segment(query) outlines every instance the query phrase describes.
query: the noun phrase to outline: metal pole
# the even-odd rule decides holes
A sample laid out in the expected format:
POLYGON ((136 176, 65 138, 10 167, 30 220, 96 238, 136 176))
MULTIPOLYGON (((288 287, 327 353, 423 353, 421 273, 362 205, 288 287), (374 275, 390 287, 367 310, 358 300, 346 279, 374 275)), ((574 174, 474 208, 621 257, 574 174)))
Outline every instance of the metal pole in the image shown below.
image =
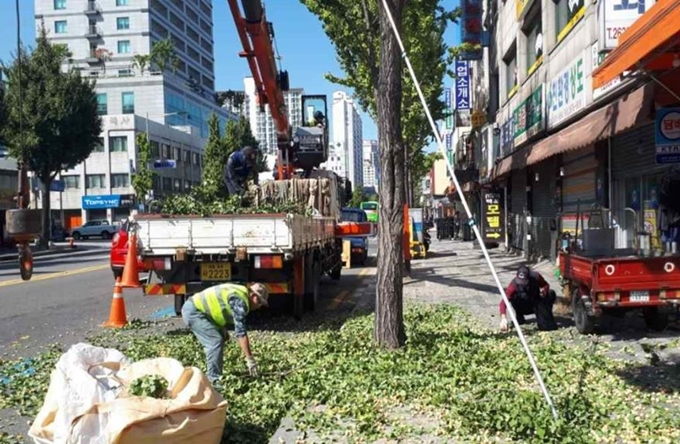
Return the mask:
MULTIPOLYGON (((391 13, 387 0, 382 0, 383 5, 405 62, 417 91, 425 112, 427 116, 439 149, 442 154, 446 157, 446 153, 444 145, 435 122, 428 107, 426 100, 405 49, 398 30, 391 13)), ((484 243, 478 226, 475 222, 470 209, 451 164, 447 158, 447 167, 455 185, 458 194, 463 205, 487 263, 493 276, 499 293, 506 305, 511 308, 511 305, 506 295, 502 284, 484 243)), ((526 354, 534 372, 535 377, 554 418, 556 420, 558 416, 549 392, 546 387, 533 355, 515 316, 514 311, 509 309, 510 317, 526 354)))

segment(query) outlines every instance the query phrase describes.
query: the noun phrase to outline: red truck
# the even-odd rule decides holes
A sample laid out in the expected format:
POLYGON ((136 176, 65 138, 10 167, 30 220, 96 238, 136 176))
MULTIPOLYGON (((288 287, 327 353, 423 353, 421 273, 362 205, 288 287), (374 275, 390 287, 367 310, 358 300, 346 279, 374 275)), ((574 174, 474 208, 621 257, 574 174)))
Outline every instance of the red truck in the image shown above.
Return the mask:
MULTIPOLYGON (((110 254, 110 263, 114 278, 122 278, 123 270, 127 256, 129 237, 129 221, 126 219, 121 222, 118 232, 114 234, 111 245, 110 254)), ((138 256, 138 270, 144 272, 149 271, 139 256, 138 256)))

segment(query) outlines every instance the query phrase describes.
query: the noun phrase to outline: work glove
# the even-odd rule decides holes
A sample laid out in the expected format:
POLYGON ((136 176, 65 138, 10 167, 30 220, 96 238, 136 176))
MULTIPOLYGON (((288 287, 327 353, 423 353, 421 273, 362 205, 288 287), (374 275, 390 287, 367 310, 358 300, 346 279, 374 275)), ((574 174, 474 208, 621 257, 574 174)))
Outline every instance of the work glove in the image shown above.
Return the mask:
POLYGON ((246 360, 247 366, 250 376, 255 377, 259 376, 258 375, 258 369, 257 364, 254 358, 249 356, 246 360))
POLYGON ((500 331, 502 332, 506 332, 508 329, 508 323, 507 318, 503 317, 500 322, 500 331))

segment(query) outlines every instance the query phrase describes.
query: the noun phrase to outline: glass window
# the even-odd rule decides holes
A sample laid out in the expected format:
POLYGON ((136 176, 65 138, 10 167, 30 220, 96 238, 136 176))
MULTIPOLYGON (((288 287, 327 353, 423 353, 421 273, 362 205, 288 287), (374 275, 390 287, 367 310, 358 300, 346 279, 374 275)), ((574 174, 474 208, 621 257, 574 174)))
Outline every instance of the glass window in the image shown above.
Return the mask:
POLYGON ((116 0, 116 5, 117 7, 124 6, 128 6, 128 0, 116 0))
POLYGON ((116 22, 117 24, 117 30, 126 30, 130 28, 130 24, 129 17, 118 17, 116 22))
POLYGON ((111 180, 112 188, 124 188, 129 186, 130 185, 129 176, 128 174, 112 174, 111 176, 111 180))
POLYGON ((163 177, 162 180, 162 186, 163 190, 170 191, 172 190, 172 179, 167 177, 163 177))
POLYGON ((112 152, 126 152, 128 147, 126 146, 128 145, 127 136, 113 136, 109 138, 109 150, 112 152))
POLYGON ((100 137, 94 147, 93 152, 97 152, 101 153, 105 151, 104 144, 104 139, 101 137, 100 137))
POLYGON ((67 32, 67 21, 65 20, 61 20, 59 21, 55 21, 54 26, 55 30, 55 34, 63 34, 67 32))
POLYGON ((105 174, 94 174, 92 175, 86 175, 86 189, 99 188, 105 188, 105 174))
POLYGON ((62 175, 61 178, 64 182, 65 186, 65 189, 79 189, 80 187, 79 181, 80 177, 79 175, 65 175, 67 176, 62 175))
POLYGON ((117 45, 118 53, 123 54, 132 52, 131 51, 130 40, 122 40, 117 42, 117 45))
POLYGON ((105 115, 108 113, 107 102, 107 94, 105 93, 101 93, 96 95, 97 99, 97 113, 100 115, 105 115))
POLYGON ((123 114, 134 114, 135 109, 134 104, 134 92, 122 92, 122 110, 123 114))
POLYGON ((152 140, 150 142, 150 153, 152 157, 159 157, 160 153, 159 142, 152 140))
POLYGON ((61 10, 66 9, 66 0, 54 0, 53 5, 55 10, 61 10))
POLYGON ((556 31, 555 41, 558 43, 564 39, 575 25, 584 15, 585 6, 583 0, 555 0, 555 33, 556 31))
POLYGON ((543 48, 542 25, 540 9, 535 19, 531 21, 528 27, 525 31, 526 41, 527 65, 527 74, 530 75, 539 67, 542 62, 543 48))
POLYGON ((517 51, 516 44, 514 44, 509 53, 504 60, 506 69, 506 88, 507 98, 512 97, 517 90, 518 81, 517 74, 517 51))

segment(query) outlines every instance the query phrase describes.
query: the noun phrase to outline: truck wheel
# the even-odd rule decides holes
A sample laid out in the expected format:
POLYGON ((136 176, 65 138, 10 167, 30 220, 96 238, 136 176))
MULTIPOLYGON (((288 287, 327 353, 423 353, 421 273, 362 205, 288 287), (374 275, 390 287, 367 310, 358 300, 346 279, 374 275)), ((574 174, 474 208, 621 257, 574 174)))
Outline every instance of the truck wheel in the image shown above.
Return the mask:
POLYGON ((660 310, 659 307, 647 307, 643 309, 643 316, 646 326, 650 329, 656 331, 662 331, 666 329, 669 323, 669 313, 666 311, 660 310))
POLYGON ((181 317, 181 314, 182 308, 184 304, 187 299, 187 295, 177 294, 175 295, 174 296, 174 306, 176 315, 181 317))
POLYGON ((588 314, 588 308, 580 290, 576 289, 572 297, 572 306, 574 322, 579 333, 584 334, 589 334, 593 332, 595 328, 596 320, 594 316, 588 314))
POLYGON ((319 288, 321 273, 321 265, 319 261, 315 260, 309 272, 309 278, 305 290, 304 306, 306 310, 313 311, 317 308, 318 300, 319 288))

